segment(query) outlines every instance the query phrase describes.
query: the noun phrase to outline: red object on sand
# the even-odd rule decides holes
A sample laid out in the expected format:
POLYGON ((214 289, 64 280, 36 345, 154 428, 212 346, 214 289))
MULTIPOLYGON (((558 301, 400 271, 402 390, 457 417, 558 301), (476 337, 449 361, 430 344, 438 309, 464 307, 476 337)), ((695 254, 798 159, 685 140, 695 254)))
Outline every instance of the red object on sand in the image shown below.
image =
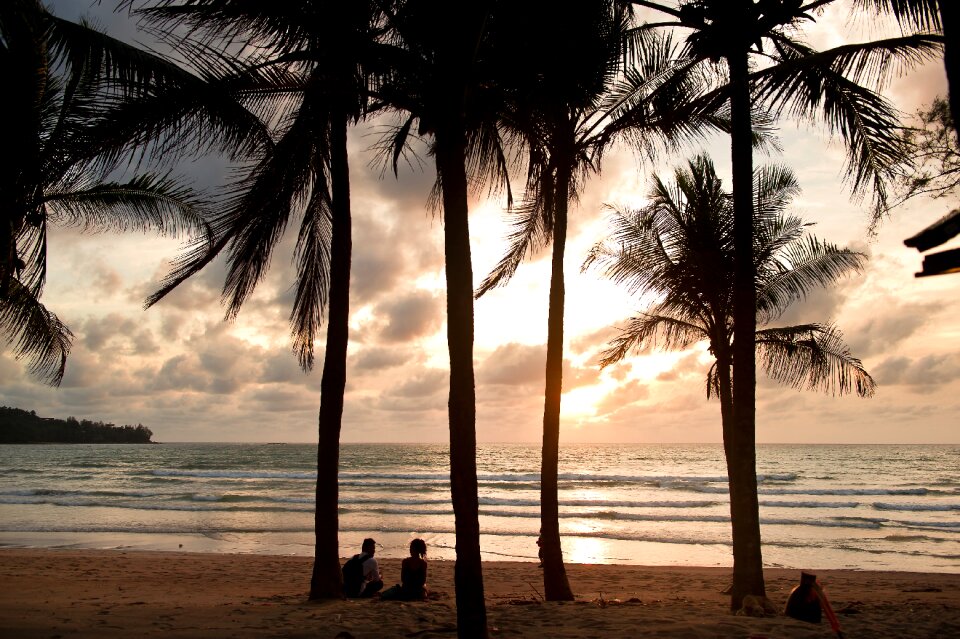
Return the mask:
POLYGON ((839 622, 830 604, 823 587, 817 581, 815 590, 820 598, 823 610, 830 624, 832 629, 839 637, 843 637, 839 622))

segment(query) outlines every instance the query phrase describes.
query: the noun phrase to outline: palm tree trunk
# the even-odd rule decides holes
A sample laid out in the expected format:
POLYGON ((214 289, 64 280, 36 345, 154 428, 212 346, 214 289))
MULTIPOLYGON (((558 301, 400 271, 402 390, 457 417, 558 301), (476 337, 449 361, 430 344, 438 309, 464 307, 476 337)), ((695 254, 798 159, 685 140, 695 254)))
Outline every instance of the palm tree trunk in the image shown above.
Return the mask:
POLYGON ((559 434, 562 386, 565 286, 563 266, 567 228, 569 181, 569 171, 561 169, 557 178, 553 233, 552 268, 549 298, 548 328, 541 470, 541 533, 543 557, 545 599, 549 601, 567 601, 575 599, 567 577, 563 560, 559 525, 558 502, 558 474, 559 434))
POLYGON ((488 638, 480 549, 476 457, 476 442, 475 385, 473 363, 474 322, 473 307, 473 280, 468 222, 467 185, 465 167, 465 139, 460 108, 445 110, 449 121, 436 128, 436 164, 442 187, 447 293, 447 326, 450 373, 449 411, 451 496, 455 519, 456 548, 455 585, 458 638, 488 638))
POLYGON ((728 350, 718 348, 714 350, 717 363, 717 375, 719 390, 718 395, 721 408, 721 418, 724 443, 724 450, 729 474, 731 463, 730 453, 731 449, 727 442, 732 442, 734 438, 733 433, 734 428, 730 354, 728 350))
POLYGON ((331 132, 332 159, 331 166, 332 207, 332 227, 329 308, 325 356, 321 384, 321 400, 318 424, 318 440, 315 528, 315 554, 309 599, 338 598, 343 596, 341 571, 339 561, 338 516, 338 489, 339 447, 346 378, 346 362, 348 342, 349 296, 352 245, 351 214, 347 144, 347 116, 336 120, 331 132))
POLYGON ((752 151, 751 99, 748 75, 748 49, 744 47, 727 57, 730 69, 732 131, 731 136, 732 185, 734 205, 734 291, 733 308, 734 330, 733 357, 733 427, 730 433, 732 440, 724 443, 727 452, 733 540, 734 570, 731 609, 739 609, 744 595, 765 596, 756 476, 755 443, 755 368, 756 297, 753 248, 752 151))

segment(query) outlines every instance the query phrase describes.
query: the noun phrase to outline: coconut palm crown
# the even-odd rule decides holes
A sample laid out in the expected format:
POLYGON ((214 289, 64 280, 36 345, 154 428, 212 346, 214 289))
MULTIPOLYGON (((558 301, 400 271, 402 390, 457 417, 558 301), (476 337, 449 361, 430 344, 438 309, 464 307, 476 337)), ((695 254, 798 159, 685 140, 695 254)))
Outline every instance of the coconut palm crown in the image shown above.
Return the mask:
MULTIPOLYGON (((594 268, 650 304, 645 312, 631 318, 601 356, 601 367, 618 362, 631 352, 653 349, 679 350, 706 340, 715 361, 707 374, 707 396, 719 396, 725 432, 732 408, 731 379, 733 332, 733 217, 731 196, 723 188, 708 157, 699 156, 677 170, 672 184, 655 177, 647 206, 634 210, 613 210, 610 238, 592 247, 583 269, 594 268)), ((865 397, 873 396, 876 384, 857 358, 853 357, 836 326, 815 323, 783 327, 766 327, 815 288, 828 286, 846 274, 861 270, 867 256, 821 241, 807 232, 812 225, 785 211, 800 188, 791 170, 779 165, 760 167, 754 178, 755 285, 757 293, 757 321, 756 354, 761 366, 774 380, 798 388, 865 397)))

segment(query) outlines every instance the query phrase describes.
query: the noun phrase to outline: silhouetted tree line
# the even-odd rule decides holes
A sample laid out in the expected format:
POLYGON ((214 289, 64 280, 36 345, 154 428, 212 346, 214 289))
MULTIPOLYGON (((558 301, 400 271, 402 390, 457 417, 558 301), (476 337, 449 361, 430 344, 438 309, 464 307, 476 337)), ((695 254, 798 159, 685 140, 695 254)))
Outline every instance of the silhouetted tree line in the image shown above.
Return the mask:
POLYGON ((0 443, 151 443, 152 431, 141 424, 118 426, 98 421, 79 420, 71 416, 65 419, 39 417, 36 412, 10 407, 0 407, 0 443))

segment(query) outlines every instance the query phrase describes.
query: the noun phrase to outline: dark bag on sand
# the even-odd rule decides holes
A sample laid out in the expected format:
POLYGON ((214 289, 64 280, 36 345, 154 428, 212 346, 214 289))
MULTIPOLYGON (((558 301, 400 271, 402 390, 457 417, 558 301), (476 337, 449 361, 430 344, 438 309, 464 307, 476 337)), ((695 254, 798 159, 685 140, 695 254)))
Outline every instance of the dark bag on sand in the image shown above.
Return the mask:
POLYGON ((350 597, 355 597, 359 596, 363 579, 363 566, 366 556, 358 553, 348 560, 342 568, 343 586, 345 596, 350 597))
POLYGON ((816 576, 808 573, 801 573, 801 583, 792 590, 786 603, 785 614, 792 618, 811 623, 820 623, 822 616, 822 608, 820 599, 815 588, 816 576))

